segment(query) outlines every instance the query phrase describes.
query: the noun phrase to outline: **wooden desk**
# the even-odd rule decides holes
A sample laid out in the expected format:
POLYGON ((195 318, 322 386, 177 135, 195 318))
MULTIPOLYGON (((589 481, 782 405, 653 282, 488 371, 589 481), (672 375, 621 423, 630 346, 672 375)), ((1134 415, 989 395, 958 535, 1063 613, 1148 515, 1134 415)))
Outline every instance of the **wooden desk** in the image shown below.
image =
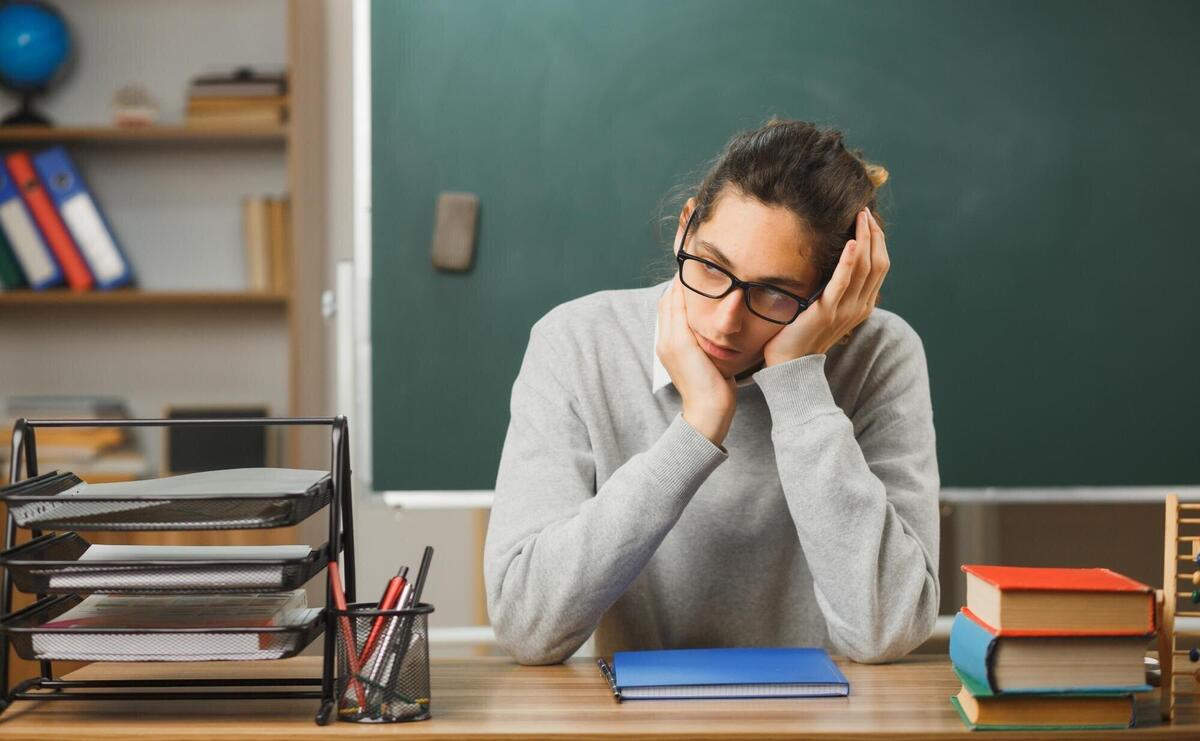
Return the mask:
MULTIPOLYGON (((336 722, 320 728, 313 721, 317 701, 163 701, 140 703, 18 702, 0 717, 0 737, 6 741, 114 739, 130 737, 181 740, 335 739, 377 734, 409 738, 514 738, 535 735, 540 739, 626 736, 674 738, 802 738, 836 734, 843 738, 894 737, 922 738, 968 734, 947 699, 959 689, 946 656, 912 657, 892 665, 871 666, 837 660, 851 683, 851 697, 812 699, 615 702, 594 664, 583 659, 552 667, 520 667, 505 659, 481 658, 435 661, 432 670, 432 720, 413 723, 371 725, 336 722)), ((317 676, 319 659, 302 657, 280 662, 174 665, 91 665, 73 674, 77 678, 121 678, 163 676, 317 676)), ((1138 713, 1149 725, 1111 733, 1112 739, 1200 738, 1200 716, 1168 726, 1156 723, 1157 694, 1146 694, 1138 702, 1138 713)), ((1037 734, 1005 733, 1002 738, 1029 738, 1037 734)))

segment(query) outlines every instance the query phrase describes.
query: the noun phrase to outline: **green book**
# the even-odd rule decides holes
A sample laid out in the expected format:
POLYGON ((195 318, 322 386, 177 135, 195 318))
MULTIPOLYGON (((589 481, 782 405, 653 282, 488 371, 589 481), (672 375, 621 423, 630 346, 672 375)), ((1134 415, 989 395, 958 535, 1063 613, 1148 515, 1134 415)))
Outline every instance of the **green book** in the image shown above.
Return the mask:
POLYGON ((1032 731, 1087 730, 1117 730, 1131 727, 1132 723, 1076 724, 1000 724, 972 723, 960 703, 957 697, 951 696, 950 701, 963 723, 971 731, 984 731, 1027 730, 1032 731))
POLYGON ((0 286, 7 289, 21 288, 27 286, 24 274, 17 261, 7 238, 2 229, 0 229, 0 286))

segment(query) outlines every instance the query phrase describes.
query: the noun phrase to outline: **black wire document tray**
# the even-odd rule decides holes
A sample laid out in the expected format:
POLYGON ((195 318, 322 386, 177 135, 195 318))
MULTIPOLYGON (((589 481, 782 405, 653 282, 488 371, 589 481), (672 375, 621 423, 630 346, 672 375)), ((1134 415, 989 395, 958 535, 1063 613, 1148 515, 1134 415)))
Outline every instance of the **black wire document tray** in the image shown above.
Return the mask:
MULTIPOLYGON (((293 611, 296 622, 291 624, 254 626, 186 628, 172 627, 120 627, 94 626, 47 627, 46 623, 53 621, 81 602, 82 596, 50 596, 0 622, 0 633, 6 633, 19 657, 32 660, 131 661, 207 661, 280 659, 294 657, 322 632, 325 622, 323 611, 317 607, 293 611)), ((209 597, 190 596, 197 600, 209 597)))
POLYGON ((299 588, 327 565, 328 545, 313 550, 306 546, 123 546, 93 545, 75 532, 44 535, 0 554, 0 565, 12 575, 13 582, 20 591, 31 594, 94 593, 250 592, 285 591, 299 588))
POLYGON ((328 611, 308 607, 304 582, 323 577, 323 593, 331 600, 335 587, 329 560, 341 558, 346 602, 355 602, 355 558, 348 420, 341 417, 134 419, 18 419, 13 423, 6 487, 0 487, 0 512, 4 525, 0 556, 0 714, 17 701, 105 702, 291 700, 316 700, 314 721, 327 725, 337 708, 334 626, 328 611), (39 471, 38 440, 40 430, 100 427, 187 429, 245 428, 326 428, 330 463, 326 470, 270 468, 229 469, 140 481, 88 484, 72 473, 39 471), (56 673, 55 661, 194 662, 282 659, 294 656, 323 634, 320 676, 226 677, 167 671, 142 679, 64 679, 56 673), (146 546, 91 543, 80 530, 249 530, 291 526, 313 515, 323 519, 328 542, 318 547, 253 545, 265 539, 249 536, 238 546, 146 546), (37 676, 13 681, 13 655, 40 662, 37 676), (16 587, 39 596, 39 601, 21 610, 12 609, 16 587), (21 527, 32 530, 33 541, 20 546, 16 540, 21 527))
POLYGON ((275 528, 294 525, 325 506, 333 495, 331 477, 327 471, 271 468, 245 468, 203 472, 141 481, 87 484, 71 473, 49 473, 0 489, 0 500, 5 501, 16 524, 25 528, 89 530, 198 530, 275 528))

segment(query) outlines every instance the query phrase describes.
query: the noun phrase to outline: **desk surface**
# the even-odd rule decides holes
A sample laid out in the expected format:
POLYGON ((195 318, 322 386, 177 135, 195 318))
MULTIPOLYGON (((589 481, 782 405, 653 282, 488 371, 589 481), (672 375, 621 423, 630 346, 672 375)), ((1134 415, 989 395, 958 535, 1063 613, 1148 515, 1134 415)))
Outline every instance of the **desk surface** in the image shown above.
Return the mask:
MULTIPOLYGON (((840 738, 915 737, 968 734, 947 699, 959 689, 946 656, 913 656, 892 665, 860 665, 840 659, 836 661, 851 683, 850 698, 615 702, 594 663, 582 659, 551 667, 520 667, 505 659, 482 658, 433 661, 431 721, 373 726, 336 722, 322 728, 312 721, 319 702, 303 700, 104 702, 17 702, 0 716, 0 735, 5 741, 126 738, 136 728, 137 737, 184 741, 258 739, 340 738, 368 734, 391 734, 411 739, 438 738, 599 737, 628 735, 685 738, 802 738, 838 733, 840 738)), ((149 678, 157 676, 317 676, 320 659, 302 657, 285 661, 212 664, 96 664, 73 673, 72 678, 149 678)), ((1142 695, 1138 707, 1139 727, 1113 733, 1113 738, 1200 738, 1200 715, 1165 727, 1156 721, 1157 693, 1142 695)), ((1028 736, 1005 732, 1004 739, 1028 736)))

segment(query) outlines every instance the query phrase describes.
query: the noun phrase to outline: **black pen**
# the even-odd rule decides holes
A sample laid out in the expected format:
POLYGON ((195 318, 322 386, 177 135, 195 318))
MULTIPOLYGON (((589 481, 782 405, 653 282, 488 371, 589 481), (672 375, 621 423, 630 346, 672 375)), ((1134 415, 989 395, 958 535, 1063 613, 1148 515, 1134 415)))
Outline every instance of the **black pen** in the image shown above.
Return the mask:
POLYGON ((419 604, 425 580, 429 569, 433 554, 433 550, 432 546, 426 546, 419 568, 415 583, 412 601, 414 605, 419 604))

